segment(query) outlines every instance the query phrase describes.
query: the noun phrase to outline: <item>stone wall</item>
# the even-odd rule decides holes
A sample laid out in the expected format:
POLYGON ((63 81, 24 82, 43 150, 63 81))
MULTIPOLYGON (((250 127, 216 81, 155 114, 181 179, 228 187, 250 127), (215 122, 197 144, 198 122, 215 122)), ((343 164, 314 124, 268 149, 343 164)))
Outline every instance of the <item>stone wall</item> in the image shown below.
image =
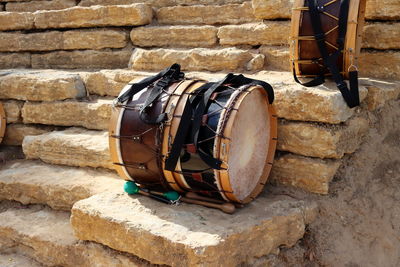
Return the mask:
MULTIPOLYGON (((142 71, 156 71, 174 62, 181 63, 184 70, 195 71, 221 71, 256 72, 264 69, 273 70, 289 70, 288 51, 288 41, 292 0, 254 0, 250 1, 228 0, 208 1, 180 0, 145 1, 141 0, 84 0, 80 1, 62 0, 2 1, 0 6, 5 12, 0 12, 0 68, 16 68, 103 69, 126 68, 142 71)), ((400 4, 395 0, 375 1, 367 1, 366 24, 364 31, 363 49, 360 59, 361 75, 397 79, 400 73, 399 37, 400 33, 400 4)))

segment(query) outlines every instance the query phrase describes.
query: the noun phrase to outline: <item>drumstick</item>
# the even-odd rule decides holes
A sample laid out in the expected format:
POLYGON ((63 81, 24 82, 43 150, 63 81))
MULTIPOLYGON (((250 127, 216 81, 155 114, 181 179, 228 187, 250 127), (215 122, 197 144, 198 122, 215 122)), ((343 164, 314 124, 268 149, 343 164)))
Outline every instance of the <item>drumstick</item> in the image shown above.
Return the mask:
MULTIPOLYGON (((221 204, 226 203, 226 202, 222 200, 214 199, 198 195, 197 193, 193 192, 187 192, 185 196, 188 198, 200 200, 202 200, 214 203, 221 204)), ((231 203, 237 208, 243 208, 244 206, 243 204, 239 203, 231 203)))
POLYGON ((235 207, 232 203, 225 203, 221 204, 213 203, 205 201, 198 200, 185 197, 181 197, 180 201, 187 203, 201 205, 207 207, 218 209, 219 209, 224 212, 229 214, 233 214, 234 213, 236 208, 235 207))

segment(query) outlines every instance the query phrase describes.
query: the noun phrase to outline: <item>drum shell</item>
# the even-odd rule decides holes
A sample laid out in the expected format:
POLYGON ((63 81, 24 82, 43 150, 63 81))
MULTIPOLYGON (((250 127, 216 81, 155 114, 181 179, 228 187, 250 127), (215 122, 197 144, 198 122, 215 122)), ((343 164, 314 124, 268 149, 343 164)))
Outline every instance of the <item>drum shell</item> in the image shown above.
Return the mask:
MULTIPOLYGON (((307 0, 295 0, 292 13, 290 51, 290 56, 293 69, 298 77, 314 77, 323 73, 323 64, 317 43, 315 40, 308 7, 307 0), (316 64, 315 59, 320 59, 316 64)), ((361 44, 362 29, 364 24, 365 8, 365 0, 351 0, 349 6, 349 11, 346 36, 343 52, 340 55, 337 64, 339 70, 346 79, 350 70, 357 69, 358 57, 360 52, 361 44)), ((324 7, 324 11, 328 14, 323 14, 320 17, 323 30, 326 34, 325 38, 327 42, 326 47, 329 54, 335 52, 338 46, 337 42, 338 30, 334 28, 338 25, 338 21, 332 18, 329 14, 333 16, 338 17, 340 9, 340 1, 338 0, 324 7)), ((317 2, 321 5, 333 2, 329 0, 320 0, 317 2)), ((326 69, 325 74, 330 75, 326 69)))
MULTIPOLYGON (((111 157, 117 171, 122 178, 126 180, 131 180, 150 188, 168 187, 162 174, 160 159, 160 147, 163 128, 158 125, 154 125, 143 122, 140 118, 140 107, 145 101, 151 90, 145 90, 137 97, 128 101, 122 105, 113 107, 109 131, 110 135, 109 137, 111 157)), ((153 118, 159 114, 164 112, 169 96, 182 82, 178 82, 170 85, 166 90, 169 93, 164 93, 154 102, 149 110, 148 115, 153 118)))

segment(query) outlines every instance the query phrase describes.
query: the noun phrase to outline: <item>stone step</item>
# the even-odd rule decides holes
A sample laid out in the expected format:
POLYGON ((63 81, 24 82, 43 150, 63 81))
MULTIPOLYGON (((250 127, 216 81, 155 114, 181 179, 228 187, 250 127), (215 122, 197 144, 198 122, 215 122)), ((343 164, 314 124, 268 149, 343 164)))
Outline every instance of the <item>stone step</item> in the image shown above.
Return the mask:
POLYGON ((113 29, 105 28, 103 29, 75 30, 59 31, 33 32, 34 33, 12 32, 4 32, 0 33, 0 51, 5 52, 36 51, 69 50, 87 49, 98 50, 106 48, 122 48, 128 45, 127 31, 120 29, 113 29))
POLYGON ((51 101, 75 98, 81 98, 86 96, 86 90, 83 81, 79 75, 70 73, 63 71, 57 71, 47 70, 43 71, 25 70, 14 70, 10 71, 0 71, 0 99, 13 99, 35 101, 51 101))
POLYGON ((21 146, 23 141, 26 136, 34 136, 42 134, 53 131, 57 129, 57 127, 50 126, 36 125, 30 125, 24 124, 17 123, 13 124, 9 124, 7 125, 5 135, 2 144, 16 146, 21 146))
POLYGON ((220 211, 199 206, 184 204, 177 206, 169 206, 142 196, 130 196, 124 193, 106 192, 78 202, 74 206, 72 210, 71 222, 75 235, 82 240, 88 240, 97 242, 120 251, 128 252, 156 264, 166 264, 172 266, 239 266, 247 263, 250 267, 252 261, 270 253, 276 253, 280 246, 291 247, 304 235, 306 225, 312 222, 316 218, 317 209, 315 204, 301 201, 295 201, 264 194, 244 208, 239 210, 233 215, 224 214, 220 211))
POLYGON ((33 12, 4 12, 0 13, 0 31, 15 30, 44 29, 73 28, 103 27, 110 26, 136 26, 148 24, 152 21, 153 12, 150 6, 142 3, 127 5, 107 6, 75 7, 59 10, 45 10, 33 12))
POLYGON ((206 25, 219 24, 239 24, 256 21, 257 20, 254 16, 252 6, 250 2, 243 2, 245 3, 237 4, 215 5, 209 6, 205 5, 183 6, 164 7, 157 9, 155 15, 158 23, 161 24, 175 25, 194 24, 206 25))
POLYGON ((101 130, 108 129, 109 120, 111 115, 111 111, 112 99, 95 99, 91 100, 84 100, 80 101, 76 100, 70 100, 50 102, 26 102, 22 109, 23 123, 31 123, 62 126, 81 126, 90 129, 94 129, 101 130))
MULTIPOLYGON (((271 0, 267 1, 263 0, 252 0, 252 6, 254 10, 254 14, 256 18, 261 19, 291 19, 292 6, 294 1, 290 0, 271 0)), ((366 20, 400 20, 400 5, 398 0, 368 0, 366 3, 366 20)))
POLYGON ((9 208, 0 214, 0 249, 4 251, 11 250, 19 254, 33 259, 41 263, 46 266, 69 266, 74 267, 78 266, 87 267, 97 266, 104 267, 109 266, 128 267, 151 266, 149 263, 134 256, 116 251, 101 245, 89 242, 81 242, 74 237, 70 222, 70 213, 50 210, 49 208, 37 206, 23 207, 9 208))
POLYGON ((0 266, 5 267, 42 267, 43 265, 27 257, 14 253, 0 253, 0 266))
POLYGON ((28 159, 39 159, 45 162, 53 164, 58 164, 72 166, 85 167, 104 168, 113 169, 108 144, 108 132, 102 131, 91 131, 80 128, 71 128, 63 131, 55 131, 35 136, 29 136, 25 137, 22 145, 24 153, 28 159))
MULTIPOLYGON (((178 6, 199 5, 199 0, 147 0, 146 3, 152 6, 157 8, 169 6, 178 6)), ((79 2, 79 6, 107 5, 124 5, 136 3, 142 3, 144 0, 83 0, 79 2)), ((201 0, 201 5, 214 5, 235 4, 240 4, 248 0, 201 0)))
POLYGON ((0 200, 13 200, 18 201, 24 204, 44 204, 58 210, 70 210, 75 202, 89 197, 93 195, 113 189, 122 191, 123 187, 124 181, 118 178, 115 173, 104 170, 98 170, 87 168, 77 168, 45 164, 39 161, 29 160, 16 160, 8 162, 1 167, 0 172, 0 200))
POLYGON ((329 184, 333 179, 341 164, 341 160, 327 159, 323 159, 307 157, 289 153, 282 155, 278 154, 275 158, 270 178, 274 183, 297 187, 313 193, 324 194, 329 194, 329 184))
POLYGON ((8 2, 5 6, 5 10, 8 12, 34 12, 40 10, 57 10, 64 9, 76 6, 76 1, 74 0, 53 0, 49 1, 37 0, 39 1, 34 0, 32 1, 26 2, 22 2, 18 1, 16 2, 6 1, 8 2))

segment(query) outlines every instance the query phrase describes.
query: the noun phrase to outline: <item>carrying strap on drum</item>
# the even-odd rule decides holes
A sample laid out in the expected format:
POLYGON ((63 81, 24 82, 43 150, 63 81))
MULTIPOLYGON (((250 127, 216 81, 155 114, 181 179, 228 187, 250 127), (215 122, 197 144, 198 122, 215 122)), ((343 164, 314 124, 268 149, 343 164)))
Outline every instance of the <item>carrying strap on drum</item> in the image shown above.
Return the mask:
POLYGON ((165 69, 156 75, 146 78, 137 83, 132 84, 130 88, 117 98, 117 103, 122 103, 132 98, 136 94, 149 86, 154 83, 155 83, 150 92, 145 102, 140 110, 140 119, 144 122, 148 124, 159 124, 167 119, 167 114, 164 113, 160 114, 155 118, 150 118, 147 113, 148 110, 153 102, 160 96, 164 89, 168 87, 172 83, 183 79, 185 74, 180 71, 180 64, 174 64, 170 67, 165 69))
POLYGON ((274 93, 271 85, 263 81, 248 78, 242 75, 236 75, 229 73, 226 77, 218 82, 212 83, 208 83, 199 88, 194 96, 186 103, 177 132, 175 139, 168 157, 165 163, 165 170, 174 171, 182 148, 190 130, 189 145, 193 147, 192 151, 197 153, 204 162, 210 167, 214 169, 221 169, 222 162, 202 150, 198 146, 198 140, 200 128, 202 124, 203 115, 206 110, 212 95, 224 85, 229 85, 236 88, 247 84, 252 85, 259 85, 263 87, 267 93, 269 102, 271 105, 274 100, 274 93))
MULTIPOLYGON (((339 32, 337 41, 339 49, 330 55, 327 50, 325 42, 325 34, 322 28, 320 14, 324 9, 324 5, 318 5, 318 0, 308 0, 308 4, 314 35, 325 66, 330 72, 347 105, 352 108, 360 104, 359 98, 358 77, 358 71, 349 71, 349 79, 350 91, 344 79, 337 66, 338 59, 341 53, 344 48, 348 17, 349 7, 349 0, 341 0, 340 5, 339 22, 338 28, 339 32)), ((295 81, 307 87, 319 85, 325 82, 325 78, 322 70, 321 74, 314 79, 306 83, 301 83, 298 79, 294 70, 294 77, 295 81)))

